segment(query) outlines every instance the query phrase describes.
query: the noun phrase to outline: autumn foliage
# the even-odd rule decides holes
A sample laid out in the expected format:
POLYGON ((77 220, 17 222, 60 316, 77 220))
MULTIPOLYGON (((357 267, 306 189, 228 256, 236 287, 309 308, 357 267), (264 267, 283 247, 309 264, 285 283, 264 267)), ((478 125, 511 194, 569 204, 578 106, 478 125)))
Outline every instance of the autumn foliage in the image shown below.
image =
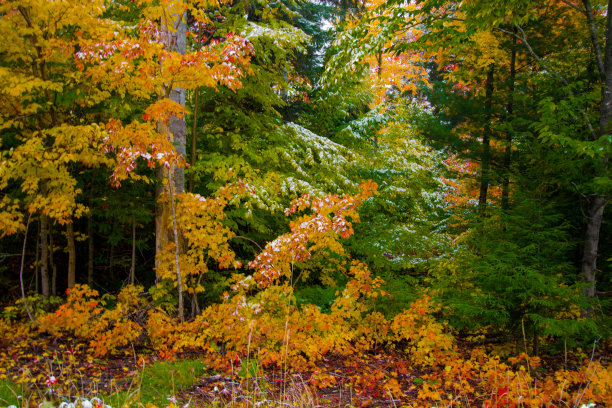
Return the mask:
MULTIPOLYGON (((231 291, 225 293, 223 301, 205 309, 193 320, 181 324, 161 308, 154 307, 143 298, 143 287, 127 286, 116 297, 102 296, 85 285, 77 285, 67 293, 67 300, 54 312, 40 314, 34 323, 37 331, 72 340, 88 347, 88 354, 97 357, 108 357, 133 348, 149 347, 161 358, 172 359, 185 353, 198 353, 211 368, 235 374, 245 362, 256 361, 265 369, 286 369, 313 372, 309 381, 312 387, 323 389, 337 385, 337 377, 319 370, 331 356, 343 356, 343 365, 357 394, 364 396, 366 405, 374 399, 403 399, 411 395, 413 387, 408 387, 403 379, 414 368, 420 372, 418 393, 410 399, 417 406, 440 404, 494 407, 532 406, 555 407, 582 400, 605 402, 612 397, 612 374, 609 367, 597 361, 588 362, 577 370, 562 368, 552 372, 540 372, 541 359, 524 354, 503 360, 478 348, 466 350, 460 346, 448 327, 434 318, 440 309, 428 295, 414 301, 408 309, 390 319, 375 310, 377 299, 390 296, 382 289, 382 279, 372 275, 365 263, 347 258, 341 242, 353 233, 352 224, 359 222, 357 212, 359 204, 376 192, 376 184, 369 182, 362 184, 360 193, 353 196, 316 198, 304 196, 294 201, 286 211, 287 216, 309 209, 313 212, 291 223, 291 232, 270 243, 249 266, 256 271, 253 275, 235 274, 231 291), (332 251, 345 257, 349 280, 344 289, 338 292, 329 314, 323 313, 314 305, 298 306, 294 294, 291 265, 295 262, 307 262, 311 254, 321 250, 332 251), (373 370, 364 367, 371 356, 383 348, 395 351, 386 363, 373 370)), ((189 247, 183 261, 186 281, 193 282, 201 274, 206 274, 206 260, 214 259, 223 267, 230 267, 235 257, 226 245, 233 235, 222 227, 223 209, 235 193, 249 191, 247 184, 239 183, 224 189, 215 199, 186 195, 179 198, 179 221, 189 220, 189 228, 184 227, 189 247), (217 239, 198 241, 197 235, 203 232, 217 239)), ((19 336, 20 326, 3 324, 9 336, 19 336)), ((188 285, 193 292, 203 290, 197 286, 188 285)), ((0 360, 1 365, 11 364, 6 360, 0 360)), ((32 331, 25 336, 37 336, 32 331)))
POLYGON ((0 0, 0 289, 7 289, 0 300, 0 405, 5 387, 29 389, 34 397, 17 405, 46 408, 63 399, 68 408, 109 408, 94 398, 67 403, 74 394, 116 391, 127 395, 124 405, 154 408, 129 387, 142 380, 147 366, 196 359, 199 384, 167 396, 169 408, 188 407, 208 392, 210 406, 250 408, 295 404, 285 391, 306 394, 312 407, 593 407, 612 402, 612 367, 610 363, 610 217, 604 210, 612 193, 609 168, 612 85, 612 2, 600 0, 491 1, 389 0, 354 1, 110 0, 0 0), (238 397, 228 389, 238 383, 263 401, 238 397))

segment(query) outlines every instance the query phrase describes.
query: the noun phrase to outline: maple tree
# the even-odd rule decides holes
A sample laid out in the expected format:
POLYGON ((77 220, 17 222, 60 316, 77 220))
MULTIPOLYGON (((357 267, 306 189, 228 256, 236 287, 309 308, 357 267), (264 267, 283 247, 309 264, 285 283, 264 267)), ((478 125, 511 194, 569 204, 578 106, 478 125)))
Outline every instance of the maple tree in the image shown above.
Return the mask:
MULTIPOLYGON (((75 177, 75 170, 80 167, 108 166, 113 162, 99 150, 104 138, 103 130, 98 125, 84 123, 84 117, 78 117, 72 112, 79 111, 86 115, 105 98, 104 94, 91 87, 87 80, 76 72, 73 55, 74 49, 81 44, 84 38, 101 35, 112 28, 101 18, 102 2, 91 1, 80 4, 73 9, 66 3, 31 2, 17 3, 3 1, 1 29, 5 40, 2 45, 2 94, 4 99, 0 126, 3 133, 3 154, 0 170, 0 188, 5 189, 17 182, 21 184, 17 194, 3 195, 2 206, 3 235, 12 234, 25 228, 26 220, 22 212, 37 215, 40 225, 41 249, 41 287, 45 299, 50 296, 48 260, 49 247, 48 236, 49 221, 58 222, 72 230, 73 220, 82 216, 88 209, 76 199, 82 191, 75 177)), ((74 269, 70 268, 69 284, 74 285, 74 269)))

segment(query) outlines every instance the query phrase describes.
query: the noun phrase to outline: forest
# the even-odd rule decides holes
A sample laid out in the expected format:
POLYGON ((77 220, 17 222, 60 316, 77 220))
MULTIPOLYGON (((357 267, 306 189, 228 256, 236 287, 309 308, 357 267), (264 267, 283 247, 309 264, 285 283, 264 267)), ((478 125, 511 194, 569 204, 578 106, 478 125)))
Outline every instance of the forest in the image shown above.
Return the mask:
POLYGON ((612 196, 612 27, 611 0, 0 0, 0 406, 14 408, 216 407, 221 408, 512 407, 579 408, 605 407, 612 402, 612 216, 607 207, 612 196))

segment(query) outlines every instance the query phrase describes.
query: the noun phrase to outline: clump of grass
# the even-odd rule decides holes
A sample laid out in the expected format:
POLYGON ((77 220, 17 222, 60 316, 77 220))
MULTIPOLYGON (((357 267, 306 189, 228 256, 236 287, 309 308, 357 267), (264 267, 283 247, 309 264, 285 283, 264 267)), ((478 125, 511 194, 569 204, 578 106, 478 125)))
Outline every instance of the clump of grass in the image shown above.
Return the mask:
POLYGON ((0 406, 2 407, 9 406, 24 407, 29 405, 29 401, 33 392, 24 384, 16 384, 7 379, 0 379, 0 406))
POLYGON ((160 406, 164 406, 168 405, 168 398, 172 398, 182 389, 192 386, 198 378, 206 372, 206 364, 200 360, 179 360, 177 361, 161 361, 144 367, 143 371, 133 380, 131 385, 128 390, 122 391, 117 391, 104 397, 105 402, 113 407, 121 407, 135 403, 144 405, 151 404, 160 406))

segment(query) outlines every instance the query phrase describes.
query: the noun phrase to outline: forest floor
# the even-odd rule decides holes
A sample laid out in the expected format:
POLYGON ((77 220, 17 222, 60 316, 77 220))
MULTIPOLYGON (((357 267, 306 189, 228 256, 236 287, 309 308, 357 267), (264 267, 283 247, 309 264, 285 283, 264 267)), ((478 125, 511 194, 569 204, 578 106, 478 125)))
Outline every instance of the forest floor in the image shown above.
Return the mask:
MULTIPOLYGON (((123 355, 105 359, 93 358, 86 345, 47 335, 27 336, 8 341, 0 340, 0 406, 38 407, 41 402, 48 401, 46 407, 59 405, 63 401, 74 401, 75 397, 88 398, 98 397, 112 408, 125 406, 228 407, 366 407, 433 406, 424 403, 423 391, 437 393, 436 368, 414 367, 409 356, 392 349, 379 349, 365 355, 327 355, 314 367, 294 371, 286 367, 261 368, 256 360, 237 360, 229 362, 230 369, 223 372, 209 370, 204 353, 190 352, 162 357, 155 351, 128 347, 122 350, 123 355)), ((471 387, 458 389, 451 395, 442 390, 438 406, 485 407, 506 405, 490 403, 498 400, 501 391, 482 386, 480 379, 469 380, 471 387)), ((563 367, 565 363, 563 356, 543 358, 539 369, 543 373, 551 373, 563 367)), ((610 353, 609 345, 598 349, 594 359, 607 366, 610 353)), ((469 353, 469 345, 465 344, 460 354, 469 353)), ((576 360, 568 364, 581 364, 576 360)))

